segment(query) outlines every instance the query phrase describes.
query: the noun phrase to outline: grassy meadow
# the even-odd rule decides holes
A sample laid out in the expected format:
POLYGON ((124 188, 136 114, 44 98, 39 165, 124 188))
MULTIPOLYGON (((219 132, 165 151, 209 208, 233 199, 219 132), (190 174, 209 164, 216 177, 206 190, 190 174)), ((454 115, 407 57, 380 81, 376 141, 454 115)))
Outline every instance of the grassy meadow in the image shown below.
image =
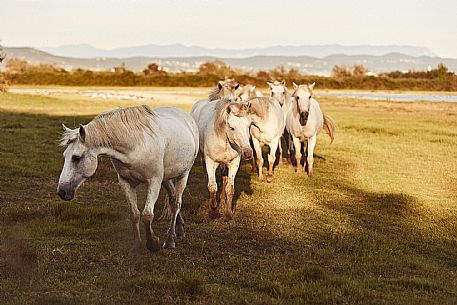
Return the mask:
MULTIPOLYGON (((102 159, 95 177, 80 187, 75 201, 63 202, 55 194, 59 174, 63 163, 62 148, 57 145, 62 121, 71 127, 90 121, 95 114, 114 107, 145 103, 154 106, 171 104, 189 111, 193 100, 205 95, 201 89, 186 97, 184 89, 146 102, 94 99, 72 95, 45 96, 8 93, 0 95, 0 304, 322 304, 457 304, 457 103, 406 103, 371 101, 330 97, 320 99, 321 108, 338 123, 333 145, 325 134, 319 135, 315 153, 314 174, 312 178, 293 172, 290 165, 282 164, 276 168, 274 181, 270 184, 258 180, 249 162, 243 162, 236 180, 237 201, 234 224, 208 219, 208 198, 203 171, 197 158, 184 195, 183 212, 186 236, 177 242, 177 249, 151 254, 145 249, 137 255, 130 252, 133 241, 127 204, 117 182, 116 175, 108 159, 102 159)), ((156 220, 153 228, 163 242, 167 226, 166 220, 156 220)), ((160 215, 163 200, 160 196, 155 215, 160 215)), ((144 203, 144 188, 140 191, 139 202, 144 203)))

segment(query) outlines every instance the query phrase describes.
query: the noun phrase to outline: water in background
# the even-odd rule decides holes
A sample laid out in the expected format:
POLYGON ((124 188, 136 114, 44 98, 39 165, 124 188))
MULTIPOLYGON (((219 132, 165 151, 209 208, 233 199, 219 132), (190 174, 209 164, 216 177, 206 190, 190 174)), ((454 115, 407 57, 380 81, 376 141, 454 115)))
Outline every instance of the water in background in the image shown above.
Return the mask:
POLYGON ((420 101, 443 102, 457 102, 457 95, 433 95, 425 93, 390 93, 368 92, 361 93, 341 92, 319 92, 315 95, 322 96, 329 96, 342 97, 357 98, 378 100, 391 101, 420 101))

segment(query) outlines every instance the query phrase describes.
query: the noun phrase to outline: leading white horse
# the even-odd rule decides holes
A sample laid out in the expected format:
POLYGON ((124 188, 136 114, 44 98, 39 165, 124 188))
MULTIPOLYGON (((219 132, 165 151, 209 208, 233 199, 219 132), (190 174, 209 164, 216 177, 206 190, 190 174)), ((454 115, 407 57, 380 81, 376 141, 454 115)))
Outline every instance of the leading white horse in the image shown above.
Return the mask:
POLYGON ((200 110, 197 122, 200 138, 200 151, 207 174, 208 178, 208 189, 210 196, 211 209, 209 213, 211 218, 215 218, 219 216, 218 207, 219 205, 216 200, 217 186, 215 173, 219 165, 224 165, 223 178, 223 183, 221 195, 221 202, 225 201, 227 205, 226 216, 226 221, 231 221, 233 218, 232 202, 234 193, 234 182, 240 163, 241 158, 248 159, 252 158, 252 151, 249 141, 249 129, 251 122, 247 115, 247 105, 226 99, 206 103, 200 110))
POLYGON ((139 247, 141 243, 139 224, 141 217, 146 229, 147 248, 152 251, 160 250, 159 238, 154 236, 151 226, 154 216, 154 207, 162 184, 167 191, 171 217, 166 240, 163 245, 164 248, 175 248, 175 235, 182 236, 184 233, 183 220, 180 214, 182 202, 182 195, 187 183, 188 176, 198 152, 199 142, 197 126, 190 115, 174 107, 162 107, 152 110, 147 106, 139 106, 115 110, 101 114, 86 125, 75 129, 64 128, 61 144, 66 146, 64 153, 65 162, 59 180, 57 191, 59 196, 66 201, 74 198, 77 188, 87 179, 94 175, 98 162, 98 156, 103 155, 110 157, 118 176, 119 183, 123 190, 130 207, 132 221, 134 232, 135 248, 139 247), (137 205, 136 187, 143 183, 147 185, 147 199, 141 215, 137 205))
POLYGON ((333 119, 328 116, 323 114, 318 103, 313 97, 313 90, 315 83, 308 85, 297 85, 293 83, 295 91, 292 95, 293 100, 293 104, 290 108, 286 118, 286 128, 289 134, 291 140, 289 144, 291 162, 297 172, 303 172, 303 166, 306 161, 307 176, 312 176, 313 166, 313 154, 317 139, 317 136, 323 128, 331 138, 331 142, 333 142, 335 125, 333 119), (302 155, 302 147, 307 140, 307 157, 305 161, 302 155))

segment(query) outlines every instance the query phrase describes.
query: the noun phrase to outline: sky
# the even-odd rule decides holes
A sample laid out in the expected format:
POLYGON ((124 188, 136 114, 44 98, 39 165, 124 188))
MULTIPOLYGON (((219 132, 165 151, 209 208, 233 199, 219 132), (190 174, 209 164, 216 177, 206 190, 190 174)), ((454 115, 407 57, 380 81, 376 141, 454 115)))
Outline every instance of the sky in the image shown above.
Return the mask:
POLYGON ((313 1, 301 0, 219 0, 215 1, 195 0, 23 0, 0 0, 0 44, 7 46, 21 46, 46 47, 85 43, 104 49, 151 44, 167 44, 178 43, 208 47, 235 48, 263 47, 275 45, 316 45, 327 44, 358 45, 362 44, 379 45, 408 45, 428 47, 439 56, 457 58, 457 0, 319 0, 313 1))

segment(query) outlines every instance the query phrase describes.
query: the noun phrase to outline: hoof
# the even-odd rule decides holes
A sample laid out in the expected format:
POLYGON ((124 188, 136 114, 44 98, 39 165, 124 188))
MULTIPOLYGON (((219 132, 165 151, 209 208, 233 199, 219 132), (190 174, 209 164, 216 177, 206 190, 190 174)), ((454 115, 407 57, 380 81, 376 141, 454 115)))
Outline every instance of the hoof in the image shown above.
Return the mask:
POLYGON ((216 219, 220 217, 221 216, 218 210, 219 209, 215 209, 211 208, 209 212, 209 218, 212 219, 216 219))
POLYGON ((176 236, 179 238, 183 238, 185 236, 184 225, 182 224, 177 224, 175 228, 176 236))
POLYGON ((290 160, 287 158, 282 158, 282 163, 285 164, 290 164, 290 160))
POLYGON ((312 170, 307 172, 308 176, 308 177, 312 177, 313 173, 312 174, 312 170))
POLYGON ((303 169, 299 168, 298 168, 294 170, 296 171, 294 172, 299 173, 303 173, 303 169))
POLYGON ((161 246, 160 241, 158 237, 155 237, 155 238, 148 240, 147 239, 146 245, 147 249, 152 252, 156 252, 160 250, 161 246))
POLYGON ((233 212, 227 212, 225 215, 225 221, 230 223, 233 222, 233 212))
POLYGON ((162 247, 165 249, 174 249, 176 246, 174 241, 170 241, 166 240, 163 245, 162 247))
POLYGON ((273 175, 267 175, 266 177, 266 181, 269 183, 273 181, 273 175))

